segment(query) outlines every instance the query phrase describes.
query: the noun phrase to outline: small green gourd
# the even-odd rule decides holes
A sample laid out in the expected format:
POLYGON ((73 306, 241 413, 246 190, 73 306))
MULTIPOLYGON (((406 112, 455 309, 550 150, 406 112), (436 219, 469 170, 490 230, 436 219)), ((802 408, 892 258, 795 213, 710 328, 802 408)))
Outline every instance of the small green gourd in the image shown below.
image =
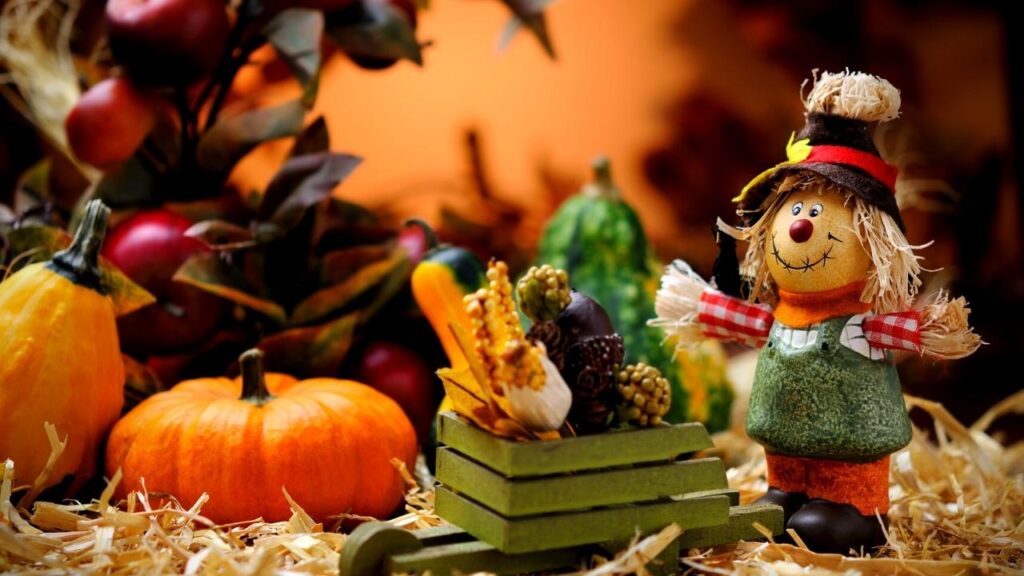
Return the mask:
MULTIPOLYGON (((724 367, 722 362, 694 362, 685 351, 674 359, 674 345, 664 341, 660 331, 647 325, 647 320, 654 317, 654 298, 662 267, 655 258, 638 215, 621 197, 621 192, 612 180, 610 163, 606 157, 594 161, 594 181, 586 185, 581 192, 565 201, 548 222, 540 240, 537 261, 566 271, 574 288, 594 298, 609 313, 616 331, 623 337, 626 353, 625 364, 646 364, 659 369, 671 385, 672 397, 670 409, 663 419, 672 423, 698 419, 707 423, 710 430, 719 430, 728 426, 733 391, 724 376, 724 367), (713 405, 692 406, 692 401, 698 398, 713 405), (694 366, 711 369, 706 375, 694 366)), ((699 351, 703 356, 710 351, 699 351)))

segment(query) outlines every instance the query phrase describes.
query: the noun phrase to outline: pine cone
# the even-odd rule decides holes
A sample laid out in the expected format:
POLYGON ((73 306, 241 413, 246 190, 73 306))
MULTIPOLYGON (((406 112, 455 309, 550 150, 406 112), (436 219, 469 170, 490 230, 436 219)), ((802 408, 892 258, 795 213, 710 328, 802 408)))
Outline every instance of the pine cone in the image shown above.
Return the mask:
POLYGON ((561 373, 573 392, 573 403, 568 420, 581 433, 600 432, 608 428, 615 407, 619 399, 616 389, 617 375, 624 358, 624 347, 622 338, 617 334, 587 338, 570 346, 565 356, 565 366, 561 373))
POLYGON ((570 343, 564 338, 564 333, 555 322, 540 322, 533 325, 525 336, 532 344, 540 343, 544 345, 548 357, 561 374, 564 369, 567 349, 570 343))

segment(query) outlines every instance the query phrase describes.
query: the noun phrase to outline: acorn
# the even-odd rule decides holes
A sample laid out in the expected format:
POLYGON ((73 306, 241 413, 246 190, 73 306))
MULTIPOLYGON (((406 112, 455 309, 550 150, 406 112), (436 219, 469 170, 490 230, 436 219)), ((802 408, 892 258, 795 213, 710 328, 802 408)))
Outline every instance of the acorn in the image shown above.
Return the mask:
POLYGON ((661 424, 663 416, 668 412, 671 401, 671 389, 668 380, 662 376, 657 368, 641 363, 624 367, 617 375, 617 389, 619 397, 618 416, 621 421, 641 426, 656 426, 661 424))
POLYGON ((570 341, 577 341, 594 336, 604 336, 616 334, 609 316, 602 306, 589 296, 573 291, 570 302, 555 320, 570 341))

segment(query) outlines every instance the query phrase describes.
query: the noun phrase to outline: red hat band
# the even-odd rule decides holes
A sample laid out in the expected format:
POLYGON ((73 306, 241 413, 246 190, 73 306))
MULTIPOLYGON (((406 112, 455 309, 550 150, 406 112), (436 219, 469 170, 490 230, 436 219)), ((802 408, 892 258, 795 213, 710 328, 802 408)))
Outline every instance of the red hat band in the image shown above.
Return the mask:
POLYGON ((895 194, 895 186, 898 174, 898 168, 887 163, 877 155, 850 147, 834 145, 817 145, 810 148, 810 154, 796 165, 824 163, 840 164, 860 169, 888 187, 895 194))

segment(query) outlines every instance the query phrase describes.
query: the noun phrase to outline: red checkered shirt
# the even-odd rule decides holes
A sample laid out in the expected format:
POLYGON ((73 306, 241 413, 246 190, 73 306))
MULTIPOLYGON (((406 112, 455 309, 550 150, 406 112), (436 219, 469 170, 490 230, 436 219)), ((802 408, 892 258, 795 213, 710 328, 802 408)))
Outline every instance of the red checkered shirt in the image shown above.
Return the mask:
POLYGON ((756 347, 762 347, 767 340, 774 319, 770 310, 767 306, 751 304, 742 300, 728 296, 716 290, 709 289, 702 293, 698 306, 698 321, 703 325, 704 335, 712 338, 730 340, 756 347))
POLYGON ((867 341, 872 347, 913 351, 920 351, 920 314, 916 311, 912 310, 904 312, 876 315, 866 317, 863 323, 863 328, 867 341))
MULTIPOLYGON (((704 335, 711 338, 735 341, 758 348, 764 345, 768 338, 774 319, 768 306, 753 304, 709 289, 702 293, 698 306, 698 321, 703 327, 704 335)), ((863 331, 869 344, 876 348, 920 351, 920 315, 915 311, 867 316, 863 323, 863 331)))

